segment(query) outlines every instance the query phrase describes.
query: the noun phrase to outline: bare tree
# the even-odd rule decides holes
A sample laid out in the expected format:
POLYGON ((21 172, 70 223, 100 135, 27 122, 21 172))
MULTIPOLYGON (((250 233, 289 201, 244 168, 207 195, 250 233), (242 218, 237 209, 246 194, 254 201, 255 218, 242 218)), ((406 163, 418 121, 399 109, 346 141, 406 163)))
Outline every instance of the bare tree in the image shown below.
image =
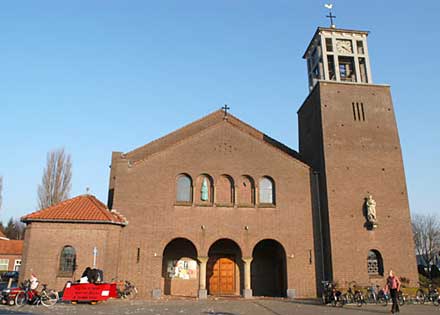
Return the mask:
POLYGON ((58 149, 48 153, 47 158, 46 167, 43 173, 42 182, 38 187, 38 208, 43 209, 49 207, 69 198, 71 188, 72 168, 71 158, 70 155, 65 153, 64 149, 58 149))
POLYGON ((418 214, 413 217, 412 221, 413 233, 415 244, 417 254, 422 257, 428 268, 430 269, 431 264, 434 263, 435 259, 440 252, 440 221, 438 216, 431 214, 418 214))
POLYGON ((11 218, 4 229, 4 233, 6 237, 12 240, 20 240, 24 239, 25 226, 24 223, 20 222, 20 220, 11 218))

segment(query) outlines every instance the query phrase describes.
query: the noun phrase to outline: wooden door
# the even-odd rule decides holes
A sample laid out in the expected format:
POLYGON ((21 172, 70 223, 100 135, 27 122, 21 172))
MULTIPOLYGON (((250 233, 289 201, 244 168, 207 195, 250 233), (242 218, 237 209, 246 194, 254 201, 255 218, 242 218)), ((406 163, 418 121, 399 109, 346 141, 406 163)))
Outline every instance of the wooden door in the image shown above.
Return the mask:
POLYGON ((234 259, 231 257, 217 257, 212 259, 211 258, 208 265, 209 283, 209 291, 211 295, 232 295, 236 294, 236 268, 234 259))

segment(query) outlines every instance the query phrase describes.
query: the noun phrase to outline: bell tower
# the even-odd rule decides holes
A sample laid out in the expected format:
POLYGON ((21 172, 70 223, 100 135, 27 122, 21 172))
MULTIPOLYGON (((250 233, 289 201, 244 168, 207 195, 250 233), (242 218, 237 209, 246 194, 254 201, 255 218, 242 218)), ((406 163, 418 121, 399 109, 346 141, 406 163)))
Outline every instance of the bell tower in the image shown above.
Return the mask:
POLYGON ((373 84, 367 42, 368 32, 337 28, 332 24, 330 28, 318 27, 304 55, 307 62, 309 89, 310 93, 298 111, 299 131, 299 150, 301 155, 313 167, 315 250, 318 286, 321 280, 334 280, 342 287, 355 280, 360 286, 376 283, 383 285, 387 271, 391 269, 413 285, 417 284, 418 279, 403 161, 395 114, 389 85, 373 84))
POLYGON ((311 91, 319 80, 323 80, 339 82, 364 83, 373 83, 369 58, 367 41, 368 31, 360 31, 319 27, 316 32, 303 57, 307 62, 309 85, 311 91))

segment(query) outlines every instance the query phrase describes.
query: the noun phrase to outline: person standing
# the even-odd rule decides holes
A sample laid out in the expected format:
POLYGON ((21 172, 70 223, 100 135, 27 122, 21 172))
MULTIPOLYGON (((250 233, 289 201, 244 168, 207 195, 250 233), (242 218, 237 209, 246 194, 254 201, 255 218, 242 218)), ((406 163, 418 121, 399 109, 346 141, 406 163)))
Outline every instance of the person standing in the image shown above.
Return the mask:
POLYGON ((391 313, 398 313, 400 312, 398 300, 398 293, 400 290, 401 283, 398 277, 394 275, 393 271, 391 270, 390 269, 389 275, 387 279, 386 288, 387 290, 390 294, 392 301, 392 306, 391 313))

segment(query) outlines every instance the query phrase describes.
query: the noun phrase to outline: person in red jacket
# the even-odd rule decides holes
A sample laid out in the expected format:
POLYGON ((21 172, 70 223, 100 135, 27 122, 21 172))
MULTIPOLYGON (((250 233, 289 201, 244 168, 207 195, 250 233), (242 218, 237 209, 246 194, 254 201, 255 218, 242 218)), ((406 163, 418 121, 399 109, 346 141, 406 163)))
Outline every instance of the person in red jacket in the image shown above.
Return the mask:
POLYGON ((400 290, 401 283, 398 277, 394 275, 393 271, 391 270, 390 269, 389 275, 387 279, 386 286, 387 292, 389 292, 392 300, 392 306, 391 313, 400 313, 399 305, 398 300, 398 293, 400 290))

